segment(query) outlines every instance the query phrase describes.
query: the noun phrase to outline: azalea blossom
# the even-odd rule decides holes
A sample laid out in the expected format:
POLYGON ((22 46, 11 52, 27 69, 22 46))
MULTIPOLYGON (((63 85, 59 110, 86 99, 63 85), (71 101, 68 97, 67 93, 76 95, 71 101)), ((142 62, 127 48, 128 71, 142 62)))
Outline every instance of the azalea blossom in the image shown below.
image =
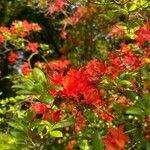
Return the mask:
POLYGON ((4 36, 0 34, 0 43, 3 43, 4 41, 4 36))
POLYGON ((25 61, 21 68, 21 72, 23 75, 27 75, 31 73, 31 70, 29 64, 26 62, 25 61))
POLYGON ((114 128, 110 128, 109 127, 108 132, 107 134, 103 140, 106 147, 106 150, 115 150, 119 149, 120 150, 124 150, 125 146, 125 143, 129 141, 129 137, 125 134, 123 130, 124 130, 124 126, 122 124, 121 126, 114 128))
POLYGON ((73 150, 74 145, 78 142, 76 140, 73 140, 69 141, 69 142, 66 147, 66 150, 73 150))
POLYGON ((111 32, 109 32, 108 36, 113 36, 111 37, 118 36, 123 37, 125 33, 122 25, 118 24, 116 24, 112 26, 111 32))
POLYGON ((40 46, 39 43, 35 42, 29 42, 26 47, 26 50, 34 52, 36 52, 40 46))
POLYGON ((61 72, 62 72, 67 68, 70 63, 70 61, 68 60, 63 59, 65 58, 61 58, 57 60, 53 60, 49 62, 47 67, 49 67, 53 70, 57 70, 61 72))
POLYGON ((86 126, 86 124, 85 117, 79 112, 77 112, 75 126, 75 131, 78 132, 80 131, 82 127, 86 126))
POLYGON ((62 111, 60 110, 55 111, 53 110, 49 110, 46 114, 45 112, 44 119, 47 120, 51 120, 55 123, 57 123, 59 120, 60 116, 62 113, 62 111))
POLYGON ((51 14, 55 12, 59 12, 59 11, 63 10, 64 6, 65 5, 64 0, 54 0, 54 2, 52 2, 50 1, 47 14, 51 14))
POLYGON ((34 111, 38 114, 45 114, 48 110, 48 108, 45 104, 37 102, 37 103, 32 104, 32 107, 33 111, 34 111))
POLYGON ((15 64, 20 55, 19 54, 18 52, 11 51, 8 56, 8 60, 10 64, 15 64))
POLYGON ((145 25, 140 27, 135 33, 136 37, 136 41, 137 41, 139 46, 140 46, 146 41, 150 40, 150 21, 145 25))

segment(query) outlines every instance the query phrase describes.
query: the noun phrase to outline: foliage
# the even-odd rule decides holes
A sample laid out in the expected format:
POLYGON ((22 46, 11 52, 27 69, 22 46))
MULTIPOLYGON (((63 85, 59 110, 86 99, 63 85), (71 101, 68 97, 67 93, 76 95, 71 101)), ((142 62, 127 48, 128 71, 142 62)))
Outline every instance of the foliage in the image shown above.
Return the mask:
POLYGON ((12 83, 12 90, 15 96, 9 97, 0 101, 1 108, 0 110, 2 131, 1 129, 0 142, 1 149, 48 149, 65 149, 69 150, 73 149, 88 150, 116 150, 131 149, 139 150, 144 149, 149 150, 150 141, 150 47, 150 22, 148 17, 150 2, 147 0, 134 0, 133 2, 121 0, 82 1, 82 0, 76 2, 72 1, 54 0, 56 1, 39 0, 35 1, 24 1, 28 6, 41 11, 46 11, 46 15, 54 21, 59 27, 60 36, 58 40, 59 45, 62 56, 56 60, 50 60, 53 56, 55 51, 51 45, 31 38, 33 33, 40 33, 43 27, 35 23, 31 23, 27 20, 17 21, 13 21, 10 27, 0 26, 0 50, 1 54, 9 64, 12 69, 18 67, 14 73, 6 77, 10 79, 12 83), (17 67, 20 60, 22 65, 17 67), (59 42, 61 38, 61 45, 59 42))

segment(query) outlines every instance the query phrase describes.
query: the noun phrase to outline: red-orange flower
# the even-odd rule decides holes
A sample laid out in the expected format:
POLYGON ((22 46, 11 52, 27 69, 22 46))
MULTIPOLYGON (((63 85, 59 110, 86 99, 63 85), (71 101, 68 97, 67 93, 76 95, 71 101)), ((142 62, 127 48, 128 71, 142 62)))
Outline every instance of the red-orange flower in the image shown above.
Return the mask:
POLYGON ((35 42, 29 42, 27 46, 26 47, 27 50, 34 52, 36 52, 40 46, 39 47, 39 43, 35 42))
POLYGON ((69 17, 64 20, 65 24, 69 24, 73 25, 78 23, 83 15, 84 11, 84 7, 81 5, 79 6, 78 6, 77 10, 75 12, 72 17, 69 17))
POLYGON ((79 112, 77 112, 75 126, 75 131, 78 132, 80 131, 82 127, 86 126, 86 124, 85 117, 79 112))
POLYGON ((12 22, 11 32, 12 30, 14 34, 15 32, 14 31, 19 29, 20 30, 23 32, 36 31, 42 30, 41 29, 41 28, 38 24, 32 23, 30 23, 26 20, 20 21, 16 20, 12 22))
POLYGON ((3 43, 4 41, 4 36, 0 34, 0 43, 3 43))
POLYGON ((31 70, 28 63, 26 62, 22 65, 21 70, 21 71, 23 75, 27 75, 31 73, 31 70))
POLYGON ((33 104, 32 105, 32 109, 38 114, 45 114, 47 112, 48 108, 45 104, 41 103, 35 103, 33 104))
POLYGON ((61 71, 63 72, 67 67, 70 63, 70 61, 69 60, 65 60, 63 57, 57 60, 54 60, 48 63, 48 65, 52 70, 56 70, 61 71))
POLYGON ((94 75, 95 76, 100 75, 104 75, 105 71, 106 71, 106 67, 105 62, 100 62, 95 59, 91 60, 87 65, 86 68, 86 72, 91 75, 93 76, 94 75))
POLYGON ((113 25, 111 32, 107 35, 110 36, 118 36, 123 37, 125 33, 123 29, 123 26, 119 25, 120 24, 117 24, 113 25))
POLYGON ((65 5, 64 0, 54 0, 54 3, 50 2, 47 14, 52 14, 52 13, 61 11, 64 7, 64 3, 65 5))
POLYGON ((29 23, 27 20, 23 20, 22 23, 23 32, 24 31, 33 31, 31 30, 36 31, 42 30, 41 29, 41 27, 37 24, 33 23, 29 23))
POLYGON ((57 123, 59 120, 60 116, 62 113, 62 111, 61 110, 53 111, 55 110, 50 110, 49 112, 44 115, 44 119, 47 120, 51 120, 55 123, 57 123))
POLYGON ((106 150, 115 150, 119 149, 120 150, 124 150, 125 145, 125 141, 126 143, 129 139, 129 137, 125 134, 123 130, 124 130, 124 126, 122 125, 117 128, 110 128, 109 127, 108 132, 107 134, 103 140, 106 147, 106 150))
POLYGON ((20 53, 16 52, 11 51, 8 56, 8 60, 10 64, 15 64, 20 55, 18 54, 20 53))
POLYGON ((150 40, 150 21, 149 21, 146 26, 143 26, 138 29, 135 33, 136 35, 136 39, 140 47, 140 45, 141 45, 146 41, 150 40))
POLYGON ((69 141, 69 143, 67 145, 65 150, 73 150, 74 145, 77 143, 76 140, 73 140, 69 141))

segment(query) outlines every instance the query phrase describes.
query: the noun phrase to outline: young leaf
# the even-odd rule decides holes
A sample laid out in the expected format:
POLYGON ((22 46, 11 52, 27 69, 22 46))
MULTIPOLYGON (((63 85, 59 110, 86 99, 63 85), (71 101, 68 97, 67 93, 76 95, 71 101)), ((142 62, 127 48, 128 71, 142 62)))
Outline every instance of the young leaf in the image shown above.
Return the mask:
POLYGON ((65 120, 58 123, 62 126, 60 127, 65 127, 73 125, 75 122, 74 118, 72 118, 65 120))
POLYGON ((61 131, 55 130, 56 131, 52 131, 51 130, 50 135, 57 138, 58 137, 63 137, 63 135, 61 131))
POLYGON ((36 92, 32 92, 27 90, 20 90, 16 92, 17 94, 24 95, 37 95, 37 93, 36 92))
POLYGON ((30 139, 27 134, 21 131, 13 130, 15 131, 11 131, 11 135, 19 140, 24 140, 22 141, 26 140, 30 140, 30 139))
POLYGON ((50 89, 63 90, 63 88, 59 85, 56 84, 52 84, 48 86, 48 91, 50 89))
POLYGON ((36 68, 34 68, 33 71, 32 75, 33 75, 34 80, 37 82, 47 82, 46 76, 45 75, 40 69, 36 68))
POLYGON ((133 107, 135 106, 131 107, 126 110, 126 114, 139 115, 143 115, 144 113, 145 112, 141 109, 137 107, 133 107))
POLYGON ((130 90, 126 90, 124 93, 124 95, 128 98, 133 101, 138 101, 140 98, 137 92, 130 90))
POLYGON ((36 83, 32 89, 32 91, 38 93, 39 94, 43 94, 44 90, 44 88, 41 83, 36 83))
POLYGON ((118 80, 118 85, 121 86, 131 87, 132 86, 131 82, 130 82, 127 80, 120 80, 119 82, 118 80))
POLYGON ((99 133, 97 132, 99 131, 95 131, 94 135, 93 136, 92 144, 93 146, 93 150, 104 150, 104 145, 102 141, 102 139, 99 133))
POLYGON ((41 95, 39 99, 39 101, 44 102, 42 103, 52 104, 54 101, 54 95, 53 97, 50 93, 46 93, 46 94, 41 95))

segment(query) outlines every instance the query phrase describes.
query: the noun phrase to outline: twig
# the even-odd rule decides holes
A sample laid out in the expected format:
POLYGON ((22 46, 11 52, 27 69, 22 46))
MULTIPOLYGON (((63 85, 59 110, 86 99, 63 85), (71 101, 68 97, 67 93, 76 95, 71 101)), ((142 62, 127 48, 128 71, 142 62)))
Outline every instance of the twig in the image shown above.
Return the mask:
POLYGON ((30 68, 31 70, 32 68, 31 63, 31 59, 32 59, 34 55, 38 54, 38 52, 34 52, 36 53, 32 53, 29 57, 27 61, 28 61, 30 68))

